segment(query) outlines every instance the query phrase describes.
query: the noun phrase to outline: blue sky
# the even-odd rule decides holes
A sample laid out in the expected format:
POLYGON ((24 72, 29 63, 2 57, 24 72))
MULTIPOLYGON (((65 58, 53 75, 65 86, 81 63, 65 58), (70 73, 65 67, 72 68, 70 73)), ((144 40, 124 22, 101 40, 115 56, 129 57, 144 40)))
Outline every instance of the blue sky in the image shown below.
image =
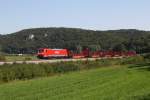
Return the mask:
POLYGON ((24 29, 30 28, 45 27, 71 27, 88 29, 99 30, 104 30, 125 29, 133 29, 150 30, 150 0, 0 0, 0 34, 4 34, 11 33, 24 29))

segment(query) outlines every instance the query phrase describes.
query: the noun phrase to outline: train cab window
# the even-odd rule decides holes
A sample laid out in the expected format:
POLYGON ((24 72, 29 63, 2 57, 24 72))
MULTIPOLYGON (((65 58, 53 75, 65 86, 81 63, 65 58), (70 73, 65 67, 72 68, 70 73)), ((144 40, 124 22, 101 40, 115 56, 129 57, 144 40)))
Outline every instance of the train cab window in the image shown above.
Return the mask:
POLYGON ((45 50, 41 49, 37 51, 39 52, 40 53, 41 53, 45 50))

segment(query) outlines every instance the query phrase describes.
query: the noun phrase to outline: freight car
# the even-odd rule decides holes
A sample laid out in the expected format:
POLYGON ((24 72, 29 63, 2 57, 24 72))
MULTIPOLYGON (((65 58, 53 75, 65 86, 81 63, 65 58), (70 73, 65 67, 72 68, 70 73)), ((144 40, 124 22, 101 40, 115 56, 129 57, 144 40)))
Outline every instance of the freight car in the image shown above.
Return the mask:
POLYGON ((83 58, 95 58, 110 57, 122 57, 135 56, 136 54, 136 52, 132 51, 123 52, 121 51, 99 51, 91 52, 88 48, 84 50, 80 53, 74 53, 70 51, 67 49, 53 49, 45 48, 41 48, 38 50, 37 57, 40 58, 72 58, 76 59, 83 58))

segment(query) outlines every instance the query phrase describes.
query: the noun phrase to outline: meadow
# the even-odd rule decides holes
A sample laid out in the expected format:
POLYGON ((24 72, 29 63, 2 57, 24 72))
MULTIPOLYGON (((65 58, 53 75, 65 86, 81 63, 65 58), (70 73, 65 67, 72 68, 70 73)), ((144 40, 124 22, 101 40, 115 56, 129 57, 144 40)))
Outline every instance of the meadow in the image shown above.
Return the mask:
POLYGON ((37 65, 33 64, 20 64, 6 65, 0 66, 0 82, 1 80, 0 87, 0 100, 150 100, 150 64, 149 60, 139 56, 136 57, 127 58, 121 59, 109 59, 92 61, 76 62, 65 62, 50 64, 41 64, 37 65))
POLYGON ((23 54, 23 55, 9 54, 2 54, 4 55, 0 55, 0 61, 6 61, 10 62, 21 61, 36 60, 40 60, 36 57, 36 55, 23 54))
POLYGON ((5 58, 6 56, 6 61, 20 61, 33 60, 40 60, 34 55, 20 55, 22 56, 16 55, 6 55, 5 58))
POLYGON ((149 64, 144 64, 146 65, 133 65, 105 67, 96 69, 87 70, 70 73, 58 75, 51 77, 40 78, 31 80, 21 81, 15 81, 10 83, 2 84, 0 86, 0 94, 1 100, 149 100, 150 98, 150 75, 149 64))

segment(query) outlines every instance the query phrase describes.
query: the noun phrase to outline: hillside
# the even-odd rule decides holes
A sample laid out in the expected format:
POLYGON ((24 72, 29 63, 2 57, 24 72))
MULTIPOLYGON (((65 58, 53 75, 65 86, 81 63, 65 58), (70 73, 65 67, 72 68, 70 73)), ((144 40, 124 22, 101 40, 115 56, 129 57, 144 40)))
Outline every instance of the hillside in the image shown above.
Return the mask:
POLYGON ((97 69, 78 72, 70 73, 58 76, 53 76, 55 77, 37 79, 26 81, 18 81, 6 84, 0 85, 0 94, 1 100, 54 100, 105 100, 149 100, 150 90, 150 75, 148 65, 138 65, 140 67, 136 67, 137 65, 133 65, 135 66, 117 66, 101 68, 97 69))
POLYGON ((94 51, 95 50, 122 50, 134 50, 138 52, 138 53, 142 53, 149 52, 150 50, 150 32, 146 31, 132 30, 134 29, 126 30, 98 31, 80 29, 72 28, 37 28, 33 29, 27 29, 14 33, 0 36, 0 50, 7 53, 34 53, 36 52, 38 48, 44 47, 53 48, 67 48, 75 51, 86 48, 87 47, 94 51))

